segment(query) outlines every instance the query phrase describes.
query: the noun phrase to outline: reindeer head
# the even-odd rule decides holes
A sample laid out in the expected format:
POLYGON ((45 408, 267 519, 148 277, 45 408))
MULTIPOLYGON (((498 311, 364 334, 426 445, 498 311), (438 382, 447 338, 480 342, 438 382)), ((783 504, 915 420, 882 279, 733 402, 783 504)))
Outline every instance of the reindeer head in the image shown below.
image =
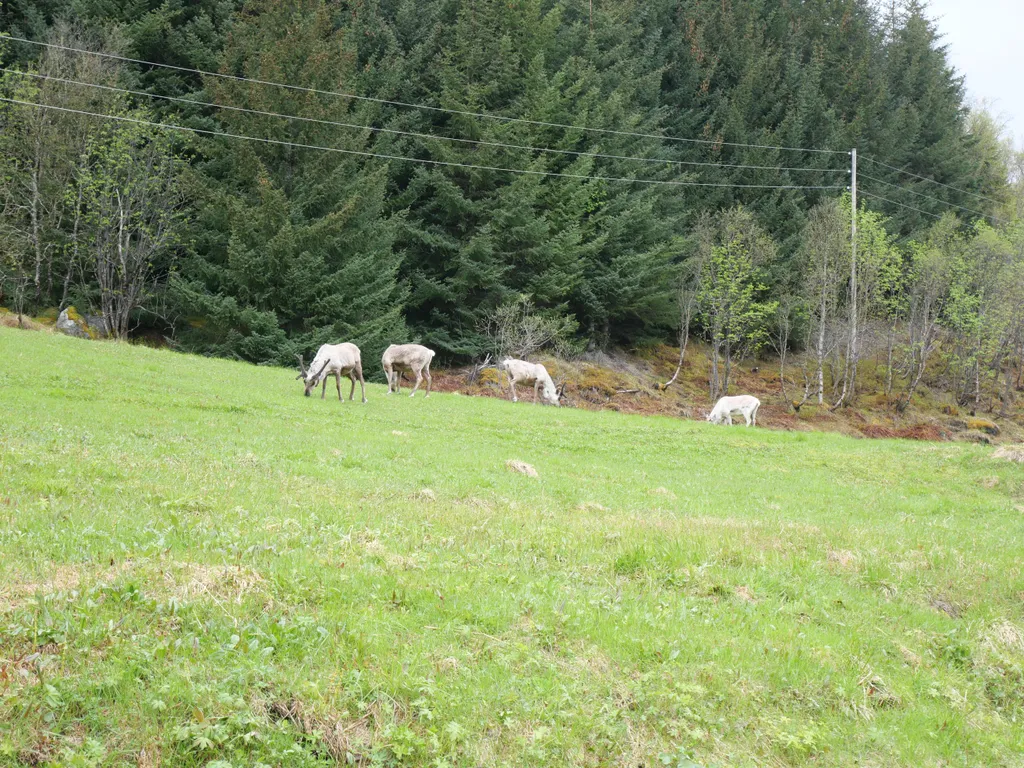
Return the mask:
POLYGON ((325 360, 323 364, 317 372, 313 373, 305 367, 302 356, 296 355, 299 362, 300 373, 295 379, 303 379, 305 388, 304 395, 309 397, 312 390, 319 384, 321 377, 330 360, 325 360))
POLYGON ((546 402, 557 407, 560 406, 560 401, 563 395, 564 387, 565 386, 564 382, 556 388, 552 381, 550 384, 544 386, 541 393, 542 399, 546 402))

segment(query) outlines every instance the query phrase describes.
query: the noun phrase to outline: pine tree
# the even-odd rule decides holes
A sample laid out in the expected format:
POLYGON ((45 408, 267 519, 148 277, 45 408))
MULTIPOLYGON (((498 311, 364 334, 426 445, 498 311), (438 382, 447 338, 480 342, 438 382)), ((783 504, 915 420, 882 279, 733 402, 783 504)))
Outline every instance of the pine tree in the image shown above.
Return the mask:
MULTIPOLYGON (((184 337, 191 347, 232 354, 258 362, 290 362, 294 352, 311 353, 320 343, 351 341, 362 347, 365 360, 374 359, 390 343, 404 340, 404 292, 397 277, 401 259, 394 246, 400 218, 384 212, 387 166, 361 157, 289 146, 224 140, 212 153, 203 170, 203 198, 197 222, 196 252, 176 284, 176 293, 185 312, 210 318, 184 337)), ((235 26, 223 57, 225 69, 248 77, 305 84, 327 91, 344 91, 348 87, 352 59, 342 35, 333 28, 328 7, 318 0, 278 2, 253 2, 250 15, 235 26)), ((211 78, 206 87, 220 102, 326 121, 361 123, 344 99, 211 78)), ((366 148, 367 134, 302 120, 289 121, 224 110, 218 117, 231 133, 360 152, 366 148)))

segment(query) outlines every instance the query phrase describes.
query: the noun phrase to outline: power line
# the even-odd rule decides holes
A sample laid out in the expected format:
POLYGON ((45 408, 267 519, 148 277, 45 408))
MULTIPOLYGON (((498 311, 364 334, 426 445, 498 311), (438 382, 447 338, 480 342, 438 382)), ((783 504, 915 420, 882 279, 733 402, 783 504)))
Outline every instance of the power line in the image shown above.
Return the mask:
POLYGON ((887 203, 909 209, 936 219, 941 219, 942 215, 937 215, 921 209, 880 196, 866 191, 860 193, 867 197, 873 198, 887 203))
POLYGON ((501 121, 614 135, 706 145, 805 152, 812 153, 849 155, 847 151, 727 142, 704 139, 685 138, 618 130, 579 126, 439 107, 345 93, 208 71, 138 59, 51 43, 40 42, 8 35, 6 39, 33 45, 91 55, 152 67, 156 67, 205 76, 277 87, 304 92, 363 101, 386 105, 501 121))
POLYGON ((865 179, 920 197, 947 207, 957 208, 961 210, 975 214, 984 218, 990 218, 996 221, 1003 222, 1005 220, 993 215, 990 215, 983 212, 943 201, 937 198, 917 192, 908 188, 879 179, 873 177, 859 172, 858 178, 865 179))
POLYGON ((956 192, 1000 205, 1003 203, 992 198, 955 187, 935 180, 930 178, 918 175, 906 170, 875 160, 871 158, 865 157, 867 161, 896 172, 904 174, 923 181, 932 183, 949 189, 956 192))
POLYGON ((673 160, 558 149, 489 141, 468 139, 416 132, 292 115, 257 109, 233 106, 135 90, 101 84, 84 82, 55 76, 0 67, 0 71, 50 81, 93 88, 106 91, 175 102, 196 106, 227 110, 236 112, 352 129, 468 144, 555 154, 642 162, 663 165, 697 166, 701 167, 823 173, 849 173, 849 169, 839 169, 731 164, 673 160))
POLYGON ((558 177, 584 180, 679 186, 787 190, 830 190, 845 189, 845 186, 829 185, 762 185, 639 179, 508 168, 434 160, 308 144, 183 126, 115 115, 111 115, 70 108, 0 97, 0 101, 9 103, 82 115, 196 134, 232 138, 275 145, 317 150, 352 155, 451 167, 512 173, 525 175, 558 177))

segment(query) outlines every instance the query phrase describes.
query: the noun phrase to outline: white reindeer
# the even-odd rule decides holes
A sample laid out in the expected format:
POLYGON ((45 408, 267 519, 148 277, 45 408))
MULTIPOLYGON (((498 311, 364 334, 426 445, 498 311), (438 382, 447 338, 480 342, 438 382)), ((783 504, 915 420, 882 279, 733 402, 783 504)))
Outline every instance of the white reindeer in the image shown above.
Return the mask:
POLYGON ((425 397, 429 397, 431 385, 430 364, 436 352, 418 344, 406 344, 404 345, 390 345, 382 355, 382 365, 388 381, 388 394, 400 391, 401 374, 406 371, 415 374, 416 380, 410 397, 414 396, 424 376, 427 381, 425 397))
POLYGON ((500 365, 508 374, 513 402, 518 402, 516 390, 516 383, 534 386, 534 402, 536 405, 539 390, 544 401, 555 406, 560 406, 561 391, 557 390, 553 381, 543 365, 506 357, 500 365))
POLYGON ((741 415, 746 419, 746 426, 756 426, 756 416, 761 403, 756 397, 748 395, 722 397, 717 403, 707 418, 708 422, 720 424, 724 422, 731 426, 733 413, 741 415))
POLYGON ((350 401, 354 400, 354 388, 357 377, 360 384, 363 404, 367 402, 361 360, 361 352, 354 343, 343 343, 335 345, 322 344, 308 370, 305 366, 301 355, 297 355, 301 372, 297 379, 304 379, 305 396, 310 396, 311 391, 322 382, 322 400, 325 396, 327 379, 332 374, 335 378, 340 402, 344 402, 340 382, 342 376, 346 375, 351 379, 350 401))

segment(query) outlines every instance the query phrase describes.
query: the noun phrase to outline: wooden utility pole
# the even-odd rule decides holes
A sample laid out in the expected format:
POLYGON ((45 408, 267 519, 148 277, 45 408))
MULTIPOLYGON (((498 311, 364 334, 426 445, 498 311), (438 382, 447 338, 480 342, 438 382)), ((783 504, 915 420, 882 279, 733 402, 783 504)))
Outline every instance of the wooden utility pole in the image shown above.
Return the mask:
POLYGON ((851 320, 848 368, 849 373, 848 394, 849 400, 853 399, 855 392, 858 355, 858 300, 857 265, 857 149, 853 148, 851 154, 851 209, 852 213, 851 222, 851 265, 850 282, 851 320))

